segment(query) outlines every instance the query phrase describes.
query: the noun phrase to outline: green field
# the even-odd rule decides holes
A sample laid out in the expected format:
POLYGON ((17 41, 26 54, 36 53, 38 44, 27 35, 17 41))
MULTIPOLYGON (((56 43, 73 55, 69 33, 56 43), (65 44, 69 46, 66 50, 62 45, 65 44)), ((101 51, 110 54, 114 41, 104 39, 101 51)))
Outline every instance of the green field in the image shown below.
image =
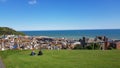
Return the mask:
MULTIPOLYGON (((4 51, 2 52, 1 50, 0 55, 6 67, 7 68, 120 68, 120 50, 107 50, 103 51, 97 50, 59 50, 61 51, 53 50, 43 50, 43 55, 41 56, 29 56, 30 52, 31 52, 30 50, 26 51, 12 50, 7 50, 9 51, 4 51)), ((37 50, 36 53, 38 52, 37 50)))

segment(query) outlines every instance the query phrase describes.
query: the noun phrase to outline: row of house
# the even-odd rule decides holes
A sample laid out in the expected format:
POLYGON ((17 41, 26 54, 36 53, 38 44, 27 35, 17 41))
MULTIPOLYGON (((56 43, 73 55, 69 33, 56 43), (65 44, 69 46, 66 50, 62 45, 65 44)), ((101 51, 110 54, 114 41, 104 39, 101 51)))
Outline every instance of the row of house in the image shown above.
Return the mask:
POLYGON ((87 46, 89 46, 89 44, 94 43, 99 43, 100 45, 100 49, 102 50, 106 50, 110 48, 111 47, 115 48, 116 49, 120 49, 120 40, 111 40, 107 38, 104 36, 98 36, 95 38, 89 38, 83 37, 83 38, 78 40, 74 40, 62 38, 55 38, 43 36, 38 36, 34 37, 30 36, 24 36, 8 35, 3 35, 5 36, 1 36, 0 39, 0 50, 15 49, 47 49, 51 50, 56 49, 54 50, 67 49, 74 49, 76 45, 82 46, 83 48, 87 46))

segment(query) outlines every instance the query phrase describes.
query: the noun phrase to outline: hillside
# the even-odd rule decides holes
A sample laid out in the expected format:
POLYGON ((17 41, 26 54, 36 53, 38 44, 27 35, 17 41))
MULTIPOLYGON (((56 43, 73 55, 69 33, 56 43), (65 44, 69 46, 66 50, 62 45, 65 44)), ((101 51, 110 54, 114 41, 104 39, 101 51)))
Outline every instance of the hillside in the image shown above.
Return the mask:
POLYGON ((6 27, 0 27, 0 35, 12 35, 10 34, 19 35, 26 35, 24 33, 17 31, 16 31, 13 29, 6 27))
MULTIPOLYGON (((120 50, 42 50, 43 54, 42 56, 36 56, 38 55, 32 56, 30 56, 31 50, 7 50, 5 51, 0 51, 0 57, 2 58, 3 62, 4 63, 6 68, 120 68, 120 50)), ((35 50, 36 55, 38 52, 38 50, 35 50)))

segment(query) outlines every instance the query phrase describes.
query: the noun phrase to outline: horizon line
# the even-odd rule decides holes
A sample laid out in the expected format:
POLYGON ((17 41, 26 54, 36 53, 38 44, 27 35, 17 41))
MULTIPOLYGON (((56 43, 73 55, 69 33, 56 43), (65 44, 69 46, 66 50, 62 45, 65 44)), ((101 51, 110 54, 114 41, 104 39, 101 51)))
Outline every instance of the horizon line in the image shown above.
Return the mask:
POLYGON ((112 29, 59 29, 53 30, 55 29, 47 30, 15 30, 18 31, 63 31, 76 30, 120 30, 120 28, 114 28, 112 29))

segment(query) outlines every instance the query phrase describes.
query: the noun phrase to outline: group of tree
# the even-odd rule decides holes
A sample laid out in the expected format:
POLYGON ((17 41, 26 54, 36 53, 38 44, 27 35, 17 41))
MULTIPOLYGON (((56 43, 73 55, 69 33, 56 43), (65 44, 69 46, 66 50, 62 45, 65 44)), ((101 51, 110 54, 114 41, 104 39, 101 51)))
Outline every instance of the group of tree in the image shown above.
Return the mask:
MULTIPOLYGON (((84 50, 82 49, 87 50, 101 50, 100 44, 98 43, 91 43, 83 47, 82 45, 78 44, 73 48, 76 49, 79 50, 77 49, 84 50)), ((116 48, 112 46, 114 45, 110 45, 107 49, 108 50, 114 49, 116 48)))
POLYGON ((76 45, 74 49, 85 49, 92 50, 96 50, 100 48, 100 45, 95 43, 92 43, 88 45, 83 47, 82 45, 78 44, 76 45))
POLYGON ((17 31, 14 30, 14 29, 7 27, 0 27, 0 35, 26 35, 24 33, 17 31))

